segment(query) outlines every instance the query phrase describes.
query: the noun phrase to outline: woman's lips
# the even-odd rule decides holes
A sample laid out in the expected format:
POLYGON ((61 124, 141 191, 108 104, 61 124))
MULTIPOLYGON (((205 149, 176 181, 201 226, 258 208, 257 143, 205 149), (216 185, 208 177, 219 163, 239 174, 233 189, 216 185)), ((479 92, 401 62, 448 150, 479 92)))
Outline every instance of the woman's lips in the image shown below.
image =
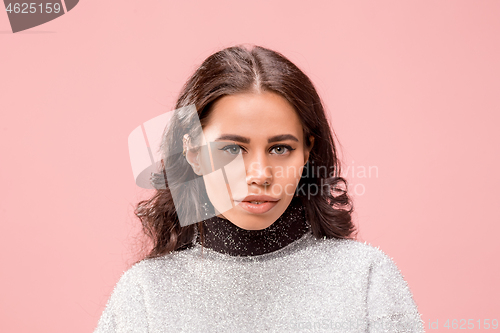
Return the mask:
POLYGON ((272 202, 280 200, 271 196, 265 195, 249 194, 251 195, 248 195, 244 198, 236 199, 234 200, 240 202, 244 201, 248 202, 255 201, 268 201, 272 202))
MULTIPOLYGON (((278 202, 279 201, 264 201, 261 203, 257 204, 250 201, 242 201, 237 204, 247 211, 251 213, 258 214, 262 214, 267 212, 273 208, 274 207, 275 207, 278 202)), ((256 200, 251 200, 254 201, 256 200)))

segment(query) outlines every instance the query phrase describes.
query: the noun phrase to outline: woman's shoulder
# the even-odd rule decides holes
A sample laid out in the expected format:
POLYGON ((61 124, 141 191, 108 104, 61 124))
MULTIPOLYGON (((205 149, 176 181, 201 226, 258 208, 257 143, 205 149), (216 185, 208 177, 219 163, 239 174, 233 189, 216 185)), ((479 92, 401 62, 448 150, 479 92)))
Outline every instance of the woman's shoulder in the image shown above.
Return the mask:
POLYGON ((338 239, 332 238, 330 239, 316 239, 311 241, 311 245, 307 247, 308 254, 307 257, 319 267, 322 266, 324 269, 349 275, 355 275, 359 277, 366 277, 369 279, 377 278, 381 276, 385 276, 389 279, 399 279, 403 278, 402 273, 392 257, 379 248, 368 243, 352 239, 338 239))
POLYGON ((185 263, 180 257, 184 256, 184 253, 174 251, 174 252, 155 258, 145 258, 136 262, 123 271, 119 279, 115 289, 126 288, 148 284, 154 283, 157 279, 166 277, 168 273, 177 273, 173 271, 180 270, 185 263))
POLYGON ((316 239, 314 246, 318 251, 324 253, 329 256, 335 258, 348 258, 355 261, 362 261, 373 264, 393 261, 391 257, 378 247, 374 246, 367 242, 363 242, 355 239, 321 238, 323 239, 316 239))
MULTIPOLYGON (((327 239, 317 241, 318 247, 326 255, 321 262, 328 265, 332 271, 331 275, 341 278, 345 278, 354 283, 361 281, 366 284, 367 300, 371 320, 392 324, 401 324, 402 320, 400 316, 406 316, 404 324, 415 328, 419 333, 422 329, 422 322, 408 284, 393 258, 379 248, 368 243, 349 239, 327 239), (397 322, 392 322, 393 318, 397 322)), ((395 329, 390 331, 400 331, 395 329)))
MULTIPOLYGON (((370 269, 374 267, 397 270, 397 267, 391 257, 380 249, 366 242, 350 239, 325 238, 317 239, 311 233, 296 244, 292 244, 282 251, 265 255, 257 256, 265 260, 288 260, 296 256, 298 261, 301 257, 308 261, 313 261, 320 265, 339 264, 333 266, 353 267, 360 269, 370 269)), ((161 282, 157 280, 175 276, 182 276, 191 272, 196 263, 202 262, 203 256, 197 255, 196 249, 180 250, 155 258, 149 258, 139 261, 123 272, 118 284, 148 284, 161 282)), ((223 262, 251 261, 249 258, 234 258, 209 251, 204 258, 219 265, 223 262)))

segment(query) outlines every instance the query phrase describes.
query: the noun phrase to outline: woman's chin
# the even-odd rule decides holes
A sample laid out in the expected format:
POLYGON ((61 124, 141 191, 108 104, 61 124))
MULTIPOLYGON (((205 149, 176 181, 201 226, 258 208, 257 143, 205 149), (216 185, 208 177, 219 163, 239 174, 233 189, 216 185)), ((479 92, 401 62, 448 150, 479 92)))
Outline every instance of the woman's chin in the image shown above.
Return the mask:
POLYGON ((249 222, 243 223, 239 223, 237 224, 231 221, 232 223, 241 228, 247 230, 260 230, 265 229, 272 225, 275 222, 261 222, 253 223, 249 222))
POLYGON ((253 216, 244 212, 235 212, 236 208, 230 211, 232 212, 225 212, 224 218, 222 214, 218 215, 218 216, 226 219, 232 223, 240 228, 248 230, 260 230, 265 229, 272 225, 276 219, 274 219, 271 217, 253 216))
POLYGON ((217 215, 218 217, 226 219, 230 221, 235 225, 243 229, 250 230, 260 230, 265 229, 272 225, 283 213, 287 207, 282 207, 283 202, 279 199, 279 203, 275 205, 270 209, 263 213, 254 213, 248 210, 248 207, 245 208, 240 205, 237 205, 233 208, 223 213, 217 215))

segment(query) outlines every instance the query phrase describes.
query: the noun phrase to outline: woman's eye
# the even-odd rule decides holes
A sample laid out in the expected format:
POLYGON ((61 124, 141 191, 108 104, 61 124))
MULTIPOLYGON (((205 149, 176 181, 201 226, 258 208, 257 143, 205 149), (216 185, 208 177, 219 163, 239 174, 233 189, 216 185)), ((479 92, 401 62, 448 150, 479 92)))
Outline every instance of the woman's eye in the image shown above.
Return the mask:
POLYGON ((241 147, 237 145, 230 145, 223 147, 221 150, 229 152, 231 154, 239 154, 241 149, 241 147))
POLYGON ((279 146, 275 146, 270 150, 277 152, 274 154, 279 155, 283 155, 293 150, 290 146, 286 145, 277 145, 279 146))
MULTIPOLYGON (((272 152, 274 151, 275 152, 271 154, 278 155, 284 155, 296 149, 291 148, 291 146, 287 145, 278 145, 273 147, 269 150, 272 152)), ((228 145, 224 147, 219 150, 225 151, 231 154, 236 155, 241 153, 242 149, 244 153, 245 149, 238 145, 228 145)))

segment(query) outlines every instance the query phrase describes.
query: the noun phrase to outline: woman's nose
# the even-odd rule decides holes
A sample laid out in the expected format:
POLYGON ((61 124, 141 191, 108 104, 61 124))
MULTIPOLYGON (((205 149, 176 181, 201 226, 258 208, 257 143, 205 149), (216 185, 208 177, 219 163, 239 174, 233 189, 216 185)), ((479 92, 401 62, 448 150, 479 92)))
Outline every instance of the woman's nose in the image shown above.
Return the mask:
POLYGON ((258 159, 251 162, 247 172, 247 184, 249 185, 253 184, 260 185, 270 185, 272 181, 272 171, 271 166, 266 163, 264 159, 258 159))

